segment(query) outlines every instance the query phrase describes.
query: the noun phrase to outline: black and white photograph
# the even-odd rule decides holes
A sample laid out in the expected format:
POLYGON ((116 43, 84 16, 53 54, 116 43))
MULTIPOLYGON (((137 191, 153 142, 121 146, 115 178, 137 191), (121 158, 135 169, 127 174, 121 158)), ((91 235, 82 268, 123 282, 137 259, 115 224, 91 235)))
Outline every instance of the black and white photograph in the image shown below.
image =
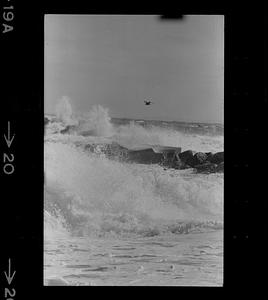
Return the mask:
POLYGON ((175 20, 166 20, 157 15, 98 15, 46 14, 44 20, 44 251, 44 285, 97 286, 223 286, 223 233, 224 133, 224 15, 185 15, 175 20))
POLYGON ((49 299, 86 298, 114 296, 139 297, 149 292, 149 297, 222 298, 246 299, 252 295, 261 300, 266 284, 267 259, 264 251, 268 236, 266 222, 267 216, 265 138, 267 134, 267 1, 258 1, 254 4, 240 1, 233 3, 209 1, 202 2, 150 3, 114 3, 107 4, 88 1, 31 1, 2 0, 1 5, 1 108, 0 113, 1 151, 1 226, 0 285, 2 299, 12 300, 45 298, 49 299))

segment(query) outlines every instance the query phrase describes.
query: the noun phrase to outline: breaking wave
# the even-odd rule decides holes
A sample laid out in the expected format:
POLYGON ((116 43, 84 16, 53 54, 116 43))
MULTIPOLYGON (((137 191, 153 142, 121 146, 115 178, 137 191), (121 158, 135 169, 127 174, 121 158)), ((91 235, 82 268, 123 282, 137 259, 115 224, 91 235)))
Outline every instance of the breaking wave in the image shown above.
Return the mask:
POLYGON ((74 116, 72 107, 71 103, 71 99, 67 96, 64 96, 58 100, 56 107, 56 117, 58 121, 63 123, 65 126, 68 125, 77 125, 78 122, 77 121, 74 116))
POLYGON ((87 153, 72 145, 50 142, 45 145, 45 171, 46 175, 45 190, 45 230, 49 234, 52 224, 60 234, 65 230, 70 234, 79 235, 96 235, 117 234, 121 235, 136 234, 146 236, 168 233, 182 233, 193 231, 222 228, 222 212, 223 208, 222 177, 214 174, 209 178, 185 176, 178 174, 174 176, 168 175, 158 166, 131 165, 110 160, 103 156, 87 153))
POLYGON ((109 115, 109 109, 105 108, 100 105, 94 105, 91 110, 82 116, 81 117, 79 126, 77 130, 78 134, 88 135, 95 136, 109 136, 113 135, 114 131, 113 125, 112 125, 110 116, 109 115))
POLYGON ((113 140, 123 146, 130 148, 134 148, 140 145, 158 145, 178 147, 182 147, 183 151, 186 150, 191 149, 195 151, 212 152, 222 151, 223 147, 223 136, 214 136, 191 134, 186 134, 182 132, 175 130, 171 128, 164 128, 157 126, 144 127, 132 121, 130 124, 124 125, 119 126, 115 131, 114 135, 112 137, 113 140))

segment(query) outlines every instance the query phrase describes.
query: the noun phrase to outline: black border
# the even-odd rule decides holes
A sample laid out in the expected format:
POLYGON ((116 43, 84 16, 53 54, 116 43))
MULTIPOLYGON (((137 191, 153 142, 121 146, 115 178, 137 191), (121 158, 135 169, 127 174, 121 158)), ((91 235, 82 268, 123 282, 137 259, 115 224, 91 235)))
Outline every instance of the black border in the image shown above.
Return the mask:
MULTIPOLYGON (((266 268, 264 244, 267 239, 267 232, 264 213, 267 209, 265 193, 266 182, 257 169, 258 165, 265 169, 266 157, 256 163, 265 150, 262 142, 265 135, 267 112, 267 49, 267 6, 265 1, 258 1, 251 6, 246 2, 238 1, 229 5, 215 2, 183 3, 162 7, 154 4, 138 8, 130 3, 128 8, 121 5, 107 8, 102 2, 98 7, 95 3, 83 3, 37 2, 11 0, 6 4, 14 6, 14 30, 10 33, 1 34, 1 71, 2 75, 1 84, 1 156, 8 151, 15 156, 15 172, 8 176, 1 171, 1 213, 2 242, 0 261, 0 292, 4 298, 4 287, 8 287, 3 273, 7 268, 10 257, 16 273, 11 286, 16 289, 15 299, 37 298, 43 295, 47 297, 64 297, 68 295, 78 298, 82 292, 89 296, 93 287, 43 287, 43 144, 44 126, 43 113, 44 77, 43 72, 44 42, 44 32, 43 28, 44 14, 63 14, 67 13, 80 14, 156 14, 174 17, 174 12, 178 12, 178 16, 186 14, 218 14, 225 15, 225 100, 224 105, 225 117, 225 170, 224 191, 225 195, 224 266, 224 288, 172 287, 154 287, 155 291, 164 295, 170 291, 183 293, 183 295, 208 296, 246 296, 250 288, 256 283, 255 298, 265 284, 265 278, 260 275, 258 267, 266 268), (11 121, 11 129, 16 134, 10 150, 6 146, 3 136, 7 129, 7 121, 11 121), (263 253, 253 252, 250 243, 255 248, 260 245, 263 253), (251 174, 258 178, 258 185, 254 187, 251 174), (251 131, 254 135, 253 140, 248 139, 251 131), (254 157, 254 161, 250 162, 248 157, 254 157), (250 272, 252 266, 254 271, 250 272)), ((95 291, 100 292, 111 288, 101 289, 95 286, 95 291)), ((139 288, 131 289, 139 292, 139 288)))

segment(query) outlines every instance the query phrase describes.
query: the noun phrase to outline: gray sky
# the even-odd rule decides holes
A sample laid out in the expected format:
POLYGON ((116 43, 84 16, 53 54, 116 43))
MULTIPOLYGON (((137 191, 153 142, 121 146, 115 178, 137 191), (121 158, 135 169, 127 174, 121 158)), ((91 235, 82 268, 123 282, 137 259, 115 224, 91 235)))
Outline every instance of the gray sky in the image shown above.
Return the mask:
POLYGON ((45 113, 54 113, 57 100, 63 96, 71 97, 73 111, 89 111, 94 103, 109 108, 110 117, 139 118, 165 120, 207 122, 218 122, 223 123, 224 75, 224 17, 208 15, 194 16, 186 16, 181 22, 160 22, 157 16, 143 15, 45 15, 45 113), (143 104, 144 99, 150 99, 155 103, 149 107, 143 104))

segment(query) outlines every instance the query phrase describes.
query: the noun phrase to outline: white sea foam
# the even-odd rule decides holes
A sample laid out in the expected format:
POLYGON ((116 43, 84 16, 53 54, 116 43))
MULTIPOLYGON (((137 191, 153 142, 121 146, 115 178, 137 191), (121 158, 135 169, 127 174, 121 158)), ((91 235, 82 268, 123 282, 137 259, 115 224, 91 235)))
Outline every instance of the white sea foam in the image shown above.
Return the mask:
MULTIPOLYGON (((148 167, 140 165, 131 165, 109 160, 107 158, 85 153, 71 145, 58 143, 46 143, 45 148, 46 201, 51 201, 58 209, 69 226, 82 234, 94 232, 112 231, 117 233, 124 232, 143 233, 149 231, 153 233, 154 229, 158 233, 166 226, 175 222, 202 222, 212 220, 221 222, 223 197, 222 188, 222 177, 211 175, 212 179, 199 177, 185 178, 179 173, 175 176, 169 176, 157 167, 148 167)), ((46 204, 51 209, 52 205, 46 204)))

